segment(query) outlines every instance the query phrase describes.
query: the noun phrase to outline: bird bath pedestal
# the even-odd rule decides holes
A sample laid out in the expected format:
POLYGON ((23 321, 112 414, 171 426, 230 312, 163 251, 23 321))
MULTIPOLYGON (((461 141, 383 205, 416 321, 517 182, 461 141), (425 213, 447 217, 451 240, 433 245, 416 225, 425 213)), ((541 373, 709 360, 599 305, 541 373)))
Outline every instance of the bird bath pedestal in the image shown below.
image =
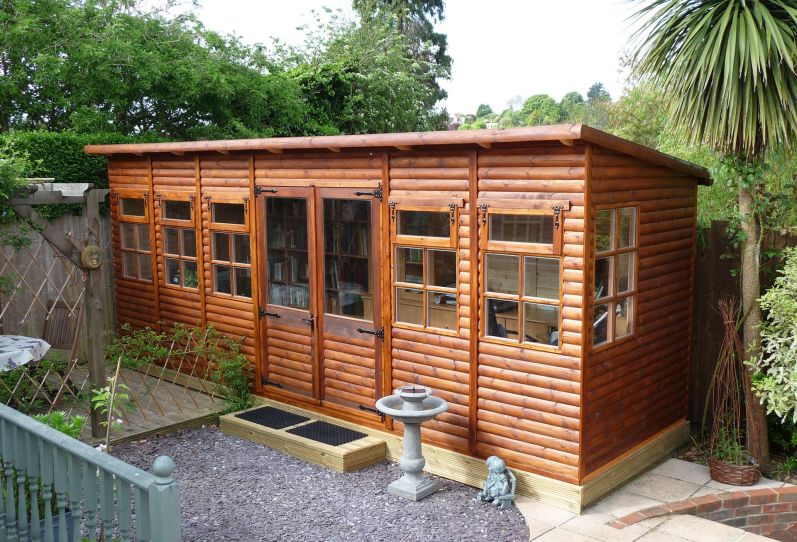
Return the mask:
POLYGON ((394 395, 383 397, 376 402, 377 410, 404 424, 404 438, 402 455, 399 464, 404 472, 403 476, 388 486, 388 493, 415 501, 421 500, 432 493, 437 489, 437 483, 421 474, 426 461, 422 455, 421 438, 421 424, 432 419, 439 414, 448 410, 448 404, 445 400, 432 396, 431 388, 420 386, 403 386, 396 389, 394 395))

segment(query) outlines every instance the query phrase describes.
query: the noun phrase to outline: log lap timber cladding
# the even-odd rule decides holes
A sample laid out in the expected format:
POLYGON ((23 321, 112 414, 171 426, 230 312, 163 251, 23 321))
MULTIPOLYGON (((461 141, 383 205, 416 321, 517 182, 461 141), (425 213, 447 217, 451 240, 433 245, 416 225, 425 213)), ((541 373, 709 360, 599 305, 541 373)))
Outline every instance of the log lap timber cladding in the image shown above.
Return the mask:
POLYGON ((401 434, 400 424, 379 417, 373 402, 403 384, 427 385, 451 404, 448 412, 425 425, 425 443, 464 457, 501 456, 516 470, 582 488, 592 485, 589 501, 632 476, 627 460, 654 462, 678 443, 686 415, 695 250, 697 185, 712 183, 705 169, 585 126, 563 125, 512 129, 86 146, 86 153, 108 155, 118 320, 136 326, 211 324, 243 342, 243 351, 252 363, 256 394, 389 434, 401 434))

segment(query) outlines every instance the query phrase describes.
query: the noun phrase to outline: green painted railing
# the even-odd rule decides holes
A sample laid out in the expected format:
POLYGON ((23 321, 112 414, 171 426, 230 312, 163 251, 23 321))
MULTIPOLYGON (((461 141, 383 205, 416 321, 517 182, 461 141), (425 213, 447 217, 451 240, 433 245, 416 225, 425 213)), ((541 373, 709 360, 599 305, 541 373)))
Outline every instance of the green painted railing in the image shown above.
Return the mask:
POLYGON ((63 434, 7 406, 0 404, 0 478, 2 499, 0 503, 0 541, 17 542, 81 542, 81 527, 85 537, 94 542, 102 531, 106 540, 172 542, 180 540, 181 532, 179 485, 170 477, 175 465, 169 457, 161 456, 154 461, 153 474, 148 473, 63 434))

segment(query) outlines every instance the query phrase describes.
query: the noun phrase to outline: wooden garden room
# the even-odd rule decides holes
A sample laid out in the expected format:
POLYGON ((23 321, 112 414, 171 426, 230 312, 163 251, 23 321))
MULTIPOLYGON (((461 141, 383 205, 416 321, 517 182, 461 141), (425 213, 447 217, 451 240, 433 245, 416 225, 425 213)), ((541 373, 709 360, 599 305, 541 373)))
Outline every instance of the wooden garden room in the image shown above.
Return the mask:
POLYGON ((518 475, 518 490, 577 510, 667 455, 688 437, 687 404, 695 250, 697 185, 711 183, 707 170, 580 124, 514 129, 87 146, 86 153, 108 155, 118 323, 155 327, 178 322, 197 326, 209 324, 241 340, 253 367, 253 392, 271 400, 339 419, 386 438, 402 432, 373 409, 376 400, 404 383, 428 386, 451 404, 447 413, 424 425, 428 471, 477 484, 485 457, 499 454, 518 475))

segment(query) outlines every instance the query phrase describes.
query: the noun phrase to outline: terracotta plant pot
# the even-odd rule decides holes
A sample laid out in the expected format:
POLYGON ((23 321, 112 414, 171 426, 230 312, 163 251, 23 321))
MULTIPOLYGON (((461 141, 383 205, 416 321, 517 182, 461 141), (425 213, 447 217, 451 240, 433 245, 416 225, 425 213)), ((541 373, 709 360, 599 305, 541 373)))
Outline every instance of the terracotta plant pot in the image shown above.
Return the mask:
POLYGON ((756 484, 760 478, 760 469, 758 465, 738 465, 721 460, 714 457, 709 458, 710 475, 712 479, 716 481, 728 484, 742 486, 748 486, 756 484))

